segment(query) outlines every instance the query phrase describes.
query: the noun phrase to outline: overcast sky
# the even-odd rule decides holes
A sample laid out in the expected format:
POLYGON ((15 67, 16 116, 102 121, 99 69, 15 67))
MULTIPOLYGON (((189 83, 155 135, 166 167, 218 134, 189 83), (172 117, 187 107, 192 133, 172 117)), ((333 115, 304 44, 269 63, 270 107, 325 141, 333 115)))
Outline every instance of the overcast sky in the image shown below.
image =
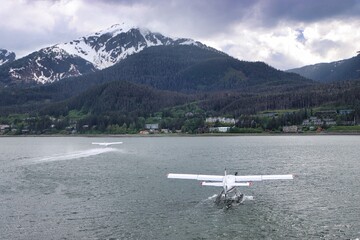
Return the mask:
POLYGON ((192 38, 224 52, 241 60, 254 61, 263 61, 274 67, 282 70, 320 62, 328 62, 353 57, 360 49, 360 0, 132 0, 1 0, 0 13, 0 47, 13 51, 20 57, 46 46, 69 41, 88 34, 107 28, 116 23, 121 23, 148 28, 152 31, 159 32, 167 36, 192 38))

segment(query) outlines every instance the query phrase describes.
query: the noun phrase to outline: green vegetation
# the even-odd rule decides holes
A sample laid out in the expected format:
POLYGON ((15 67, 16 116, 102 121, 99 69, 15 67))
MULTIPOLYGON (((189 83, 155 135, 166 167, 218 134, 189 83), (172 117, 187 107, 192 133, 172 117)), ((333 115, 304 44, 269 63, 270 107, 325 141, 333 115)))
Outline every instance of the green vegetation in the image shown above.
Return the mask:
POLYGON ((327 129, 328 132, 360 132, 360 126, 358 125, 356 126, 333 126, 327 129))
MULTIPOLYGON (((178 132, 193 134, 199 134, 213 132, 222 132, 224 129, 229 128, 229 133, 246 134, 252 134, 268 132, 278 133, 282 132, 282 126, 300 126, 299 130, 314 132, 319 129, 325 129, 329 132, 360 132, 360 126, 328 126, 324 123, 320 125, 303 125, 304 120, 308 120, 312 118, 320 120, 316 116, 325 110, 316 112, 312 109, 302 109, 263 111, 253 115, 243 114, 235 118, 230 115, 219 117, 217 121, 210 122, 206 122, 205 119, 216 112, 213 111, 207 112, 199 106, 202 102, 193 102, 189 104, 184 104, 174 107, 166 107, 152 114, 150 112, 144 117, 131 112, 127 115, 121 112, 110 111, 101 115, 89 111, 86 113, 82 110, 69 110, 66 115, 60 116, 17 114, 0 117, 0 124, 6 124, 11 127, 2 131, 1 134, 13 135, 26 134, 71 134, 75 133, 80 134, 135 134, 145 129, 145 124, 157 124, 158 128, 153 133, 160 133, 163 128, 165 133, 178 132), (220 119, 227 121, 236 119, 236 123, 224 122, 220 119)), ((356 114, 355 110, 347 114, 337 114, 336 117, 338 123, 352 124, 356 114)), ((333 111, 328 111, 332 114, 333 111)))
POLYGON ((81 111, 75 110, 70 110, 68 113, 68 117, 70 120, 74 120, 75 121, 80 120, 86 117, 87 115, 87 114, 81 111))
POLYGON ((230 129, 230 133, 245 133, 243 134, 250 133, 248 134, 257 133, 262 133, 265 131, 261 128, 241 128, 235 127, 230 129))

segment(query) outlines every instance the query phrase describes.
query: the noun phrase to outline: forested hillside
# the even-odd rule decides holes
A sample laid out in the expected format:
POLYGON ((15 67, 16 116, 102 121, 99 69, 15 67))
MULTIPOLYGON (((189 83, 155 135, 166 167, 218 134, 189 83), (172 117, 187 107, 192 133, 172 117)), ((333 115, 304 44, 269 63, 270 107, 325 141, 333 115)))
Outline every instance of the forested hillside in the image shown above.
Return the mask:
POLYGON ((81 111, 87 114, 101 115, 106 114, 115 114, 130 117, 146 117, 150 114, 158 111, 166 107, 170 107, 185 104, 183 103, 191 102, 192 98, 190 96, 173 92, 157 90, 144 85, 140 85, 124 81, 113 81, 115 82, 106 83, 88 90, 80 95, 65 101, 49 105, 41 110, 41 114, 45 115, 49 115, 57 117, 67 115, 69 111, 74 110, 81 111))
POLYGON ((235 59, 223 53, 191 46, 176 46, 174 47, 164 46, 149 48, 135 55, 131 56, 126 60, 104 71, 101 78, 117 80, 124 80, 149 85, 155 88, 160 89, 184 92, 216 91, 230 89, 240 89, 255 85, 260 88, 269 85, 302 85, 311 84, 312 82, 295 74, 279 71, 261 62, 246 62, 235 59))
POLYGON ((355 80, 360 78, 360 53, 356 56, 351 58, 329 63, 320 63, 318 64, 305 66, 300 68, 291 69, 287 71, 299 74, 307 78, 315 80, 321 82, 329 82, 351 80, 355 80))

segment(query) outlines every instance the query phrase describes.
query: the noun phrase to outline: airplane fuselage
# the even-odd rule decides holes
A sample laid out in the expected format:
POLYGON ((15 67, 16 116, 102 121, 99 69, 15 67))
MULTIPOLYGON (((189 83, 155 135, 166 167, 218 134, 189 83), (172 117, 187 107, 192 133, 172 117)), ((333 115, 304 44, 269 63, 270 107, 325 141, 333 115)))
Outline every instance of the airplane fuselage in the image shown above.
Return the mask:
POLYGON ((221 193, 217 197, 215 201, 218 204, 225 203, 226 207, 230 207, 234 203, 241 203, 244 199, 244 195, 238 191, 237 187, 243 187, 252 185, 253 181, 257 182, 261 181, 274 180, 290 180, 294 177, 292 174, 282 175, 248 175, 238 176, 236 172, 234 175, 228 175, 225 170, 225 175, 210 175, 188 174, 184 174, 170 173, 166 176, 169 178, 176 179, 190 179, 202 181, 201 184, 203 186, 207 186, 222 187, 223 189, 221 193))

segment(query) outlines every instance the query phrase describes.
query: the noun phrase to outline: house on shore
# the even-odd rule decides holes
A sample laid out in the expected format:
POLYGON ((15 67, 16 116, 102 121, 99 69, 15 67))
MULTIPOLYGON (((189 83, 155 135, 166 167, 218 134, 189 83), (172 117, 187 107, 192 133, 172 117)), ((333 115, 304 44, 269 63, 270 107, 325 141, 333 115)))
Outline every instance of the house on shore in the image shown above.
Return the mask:
POLYGON ((230 131, 230 127, 210 127, 209 130, 209 132, 214 132, 225 133, 230 131))
POLYGON ((236 122, 237 121, 233 118, 217 117, 210 117, 206 118, 205 122, 208 123, 214 123, 218 122, 226 124, 235 124, 236 122))
POLYGON ((283 128, 283 132, 286 133, 297 133, 298 131, 298 126, 294 125, 290 126, 284 126, 283 128))
POLYGON ((148 130, 159 130, 159 124, 157 123, 153 123, 151 124, 145 124, 145 129, 148 130))
POLYGON ((1 124, 0 127, 0 133, 2 134, 10 130, 10 125, 5 124, 1 124))

